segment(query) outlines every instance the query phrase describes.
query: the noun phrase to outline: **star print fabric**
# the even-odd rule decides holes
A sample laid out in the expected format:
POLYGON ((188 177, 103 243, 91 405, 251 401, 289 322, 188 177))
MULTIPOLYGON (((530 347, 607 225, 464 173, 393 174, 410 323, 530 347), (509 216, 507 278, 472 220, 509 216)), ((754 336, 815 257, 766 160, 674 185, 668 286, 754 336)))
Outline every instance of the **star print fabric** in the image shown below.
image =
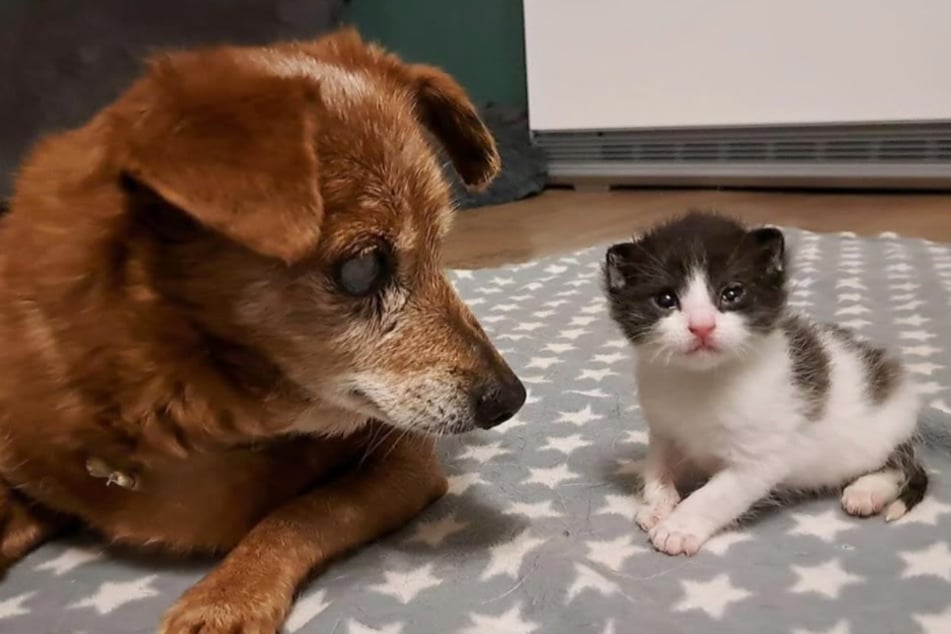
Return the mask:
MULTIPOLYGON (((951 460, 942 452, 925 451, 933 486, 925 502, 891 526, 880 519, 858 520, 844 515, 833 496, 767 512, 748 524, 713 538, 694 559, 672 558, 654 552, 635 524, 637 471, 648 441, 634 391, 629 347, 608 320, 598 283, 603 246, 571 254, 493 270, 451 272, 452 280, 529 389, 528 403, 515 419, 495 430, 440 441, 444 464, 450 477, 450 493, 403 530, 337 563, 303 590, 284 628, 287 633, 623 634, 631 631, 658 634, 784 633, 805 634, 951 633, 951 460)), ((794 264, 791 305, 820 319, 837 321, 900 352, 923 390, 929 420, 951 427, 948 359, 951 352, 951 247, 887 235, 864 240, 848 234, 822 235, 788 230, 794 264)), ((0 632, 5 634, 62 633, 113 634, 154 631, 162 612, 209 567, 124 558, 83 540, 67 540, 45 546, 12 569, 0 586, 0 632)))

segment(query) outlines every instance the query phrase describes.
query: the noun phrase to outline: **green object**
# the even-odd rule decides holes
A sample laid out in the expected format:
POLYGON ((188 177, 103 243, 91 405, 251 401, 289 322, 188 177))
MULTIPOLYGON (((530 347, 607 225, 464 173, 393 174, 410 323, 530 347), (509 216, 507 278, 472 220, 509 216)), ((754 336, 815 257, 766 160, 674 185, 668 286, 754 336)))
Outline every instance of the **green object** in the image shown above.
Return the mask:
POLYGON ((347 22, 357 27, 366 39, 379 42, 408 61, 429 63, 440 67, 455 77, 467 90, 477 106, 491 103, 525 109, 527 105, 522 0, 350 0, 347 10, 347 22))

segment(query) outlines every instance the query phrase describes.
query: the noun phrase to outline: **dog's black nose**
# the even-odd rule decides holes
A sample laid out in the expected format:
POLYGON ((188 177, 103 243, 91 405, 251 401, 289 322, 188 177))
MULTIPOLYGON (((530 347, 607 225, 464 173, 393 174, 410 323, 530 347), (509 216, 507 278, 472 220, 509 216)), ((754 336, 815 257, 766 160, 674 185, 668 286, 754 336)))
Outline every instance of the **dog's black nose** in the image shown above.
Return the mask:
POLYGON ((519 411, 526 399, 526 391, 522 383, 514 375, 502 382, 492 381, 485 385, 477 395, 475 405, 477 426, 483 429, 488 429, 496 426, 510 419, 519 411))

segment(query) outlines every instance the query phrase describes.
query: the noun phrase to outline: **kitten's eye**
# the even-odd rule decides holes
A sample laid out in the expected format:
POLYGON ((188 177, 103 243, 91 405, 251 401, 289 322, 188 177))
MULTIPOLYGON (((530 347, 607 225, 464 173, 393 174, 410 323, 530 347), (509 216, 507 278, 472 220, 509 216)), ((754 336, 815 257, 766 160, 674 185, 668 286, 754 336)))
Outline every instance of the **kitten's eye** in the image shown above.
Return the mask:
POLYGON ((675 293, 671 291, 667 290, 655 295, 654 300, 655 304, 662 309, 666 310, 670 310, 678 306, 679 302, 675 293))
POLYGON ((737 303, 743 298, 745 291, 742 285, 738 283, 734 283, 727 286, 721 291, 720 298, 723 303, 729 305, 737 303))
POLYGON ((339 265, 337 276, 339 285, 347 293, 353 296, 364 296, 379 288, 389 274, 389 267, 387 259, 382 250, 377 248, 371 248, 355 256, 345 260, 339 265))

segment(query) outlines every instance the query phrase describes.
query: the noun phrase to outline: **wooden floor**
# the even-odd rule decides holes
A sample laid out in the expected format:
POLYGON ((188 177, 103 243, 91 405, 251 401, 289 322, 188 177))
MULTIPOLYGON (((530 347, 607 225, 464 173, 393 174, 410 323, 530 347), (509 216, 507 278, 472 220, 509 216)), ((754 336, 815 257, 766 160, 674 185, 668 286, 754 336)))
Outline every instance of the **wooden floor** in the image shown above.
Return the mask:
POLYGON ((765 193, 761 192, 711 191, 629 190, 597 192, 578 192, 567 190, 550 190, 537 197, 516 203, 459 212, 446 249, 446 264, 456 268, 480 268, 525 261, 549 254, 566 252, 628 236, 662 219, 692 208, 710 208, 735 215, 749 222, 796 226, 822 232, 846 230, 868 235, 889 231, 951 243, 951 194, 896 194, 765 193))

